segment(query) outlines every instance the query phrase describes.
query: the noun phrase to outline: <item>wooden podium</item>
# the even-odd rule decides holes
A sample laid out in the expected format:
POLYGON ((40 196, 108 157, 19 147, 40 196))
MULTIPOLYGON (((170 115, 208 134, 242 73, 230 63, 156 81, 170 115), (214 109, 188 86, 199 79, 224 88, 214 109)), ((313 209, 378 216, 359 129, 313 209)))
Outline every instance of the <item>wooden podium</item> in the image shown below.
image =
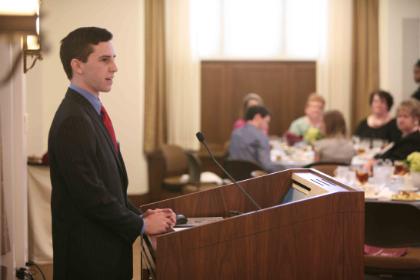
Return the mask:
POLYGON ((151 237, 145 237, 142 241, 142 269, 150 279, 321 279, 363 279, 364 207, 364 195, 324 174, 312 169, 290 169, 285 171, 239 182, 263 208, 257 211, 253 205, 236 186, 232 184, 201 192, 195 193, 142 206, 142 210, 168 207, 189 217, 224 217, 223 220, 151 237), (311 178, 308 184, 297 180, 296 174, 311 178))

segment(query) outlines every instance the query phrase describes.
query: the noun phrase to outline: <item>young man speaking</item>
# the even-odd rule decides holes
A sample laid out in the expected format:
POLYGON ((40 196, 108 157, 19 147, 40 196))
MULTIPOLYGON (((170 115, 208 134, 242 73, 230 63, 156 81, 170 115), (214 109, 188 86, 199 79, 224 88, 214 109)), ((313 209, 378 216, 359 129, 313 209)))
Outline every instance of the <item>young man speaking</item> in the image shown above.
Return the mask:
POLYGON ((175 223, 175 214, 169 209, 150 210, 141 215, 138 209, 131 205, 127 198, 128 178, 111 120, 100 100, 100 92, 110 92, 117 69, 114 50, 111 42, 112 34, 105 29, 94 27, 83 27, 72 31, 61 41, 60 56, 65 71, 70 83, 68 90, 54 117, 49 135, 49 157, 51 169, 52 195, 51 199, 53 246, 53 272, 55 280, 93 279, 110 280, 127 280, 132 278, 132 243, 141 233, 156 234, 167 232, 175 223))

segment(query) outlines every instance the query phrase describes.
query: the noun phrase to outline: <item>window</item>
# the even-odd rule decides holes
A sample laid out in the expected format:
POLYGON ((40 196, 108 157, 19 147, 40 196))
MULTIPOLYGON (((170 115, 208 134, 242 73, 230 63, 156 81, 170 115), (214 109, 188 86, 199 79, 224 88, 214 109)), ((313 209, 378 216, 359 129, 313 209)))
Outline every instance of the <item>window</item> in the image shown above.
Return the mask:
POLYGON ((215 58, 269 59, 316 59, 322 43, 325 25, 326 7, 325 0, 191 0, 190 12, 191 20, 191 38, 192 48, 199 57, 208 59, 215 58))

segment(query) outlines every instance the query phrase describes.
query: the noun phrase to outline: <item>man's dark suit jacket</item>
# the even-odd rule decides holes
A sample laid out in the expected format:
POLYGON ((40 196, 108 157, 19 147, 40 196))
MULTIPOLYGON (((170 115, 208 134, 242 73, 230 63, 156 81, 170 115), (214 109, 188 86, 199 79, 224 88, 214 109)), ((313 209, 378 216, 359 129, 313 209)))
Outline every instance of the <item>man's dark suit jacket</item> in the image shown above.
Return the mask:
POLYGON ((123 280, 132 278, 132 243, 140 235, 143 224, 142 220, 139 216, 139 211, 128 202, 127 195, 128 180, 123 160, 119 152, 115 153, 113 144, 102 122, 101 118, 90 103, 81 95, 68 88, 66 95, 56 113, 49 134, 49 156, 51 171, 52 193, 51 201, 52 217, 53 249, 53 272, 55 280, 97 279, 106 280, 123 280))

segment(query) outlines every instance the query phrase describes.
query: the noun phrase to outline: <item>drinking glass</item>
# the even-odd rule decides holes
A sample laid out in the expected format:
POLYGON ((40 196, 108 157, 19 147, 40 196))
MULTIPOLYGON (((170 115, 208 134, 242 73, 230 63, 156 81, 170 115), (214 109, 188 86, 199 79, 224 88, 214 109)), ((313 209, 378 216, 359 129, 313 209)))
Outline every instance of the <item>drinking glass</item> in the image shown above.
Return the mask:
POLYGON ((406 175, 404 174, 408 173, 408 168, 405 162, 403 161, 395 161, 394 164, 394 174, 397 175, 406 175))
POLYGON ((346 166, 338 166, 336 170, 335 171, 335 177, 341 182, 350 186, 353 186, 356 180, 355 175, 355 173, 350 167, 346 166))
POLYGON ((380 187, 381 187, 385 186, 387 182, 390 178, 393 172, 394 166, 393 168, 392 163, 389 159, 385 160, 379 159, 381 160, 376 161, 374 166, 373 167, 373 181, 380 187))
POLYGON ((368 181, 369 177, 369 173, 367 169, 365 167, 361 166, 356 168, 355 172, 357 180, 363 185, 368 181))

